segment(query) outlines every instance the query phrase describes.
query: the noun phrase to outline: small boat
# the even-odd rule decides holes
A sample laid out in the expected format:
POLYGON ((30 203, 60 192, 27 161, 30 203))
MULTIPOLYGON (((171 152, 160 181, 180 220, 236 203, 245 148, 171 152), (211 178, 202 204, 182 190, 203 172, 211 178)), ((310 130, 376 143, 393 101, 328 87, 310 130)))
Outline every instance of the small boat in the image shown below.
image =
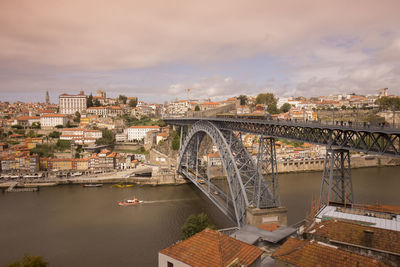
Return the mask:
POLYGON ((141 200, 139 200, 136 198, 132 199, 130 199, 122 201, 120 201, 119 200, 118 205, 123 206, 135 205, 143 203, 143 201, 141 200))
POLYGON ((113 185, 112 186, 112 187, 125 188, 129 188, 134 186, 135 185, 129 184, 123 184, 125 185, 121 184, 115 184, 113 185))
POLYGON ((83 187, 101 187, 104 185, 102 184, 82 184, 83 187))

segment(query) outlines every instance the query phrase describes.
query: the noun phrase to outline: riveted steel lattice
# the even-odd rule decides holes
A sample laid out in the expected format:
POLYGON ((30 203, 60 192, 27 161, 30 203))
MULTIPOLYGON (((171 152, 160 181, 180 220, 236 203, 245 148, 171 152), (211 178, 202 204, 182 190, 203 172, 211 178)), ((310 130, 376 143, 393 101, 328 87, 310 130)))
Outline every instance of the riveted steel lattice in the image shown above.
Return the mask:
POLYGON ((328 149, 326 153, 324 169, 322 180, 320 195, 321 205, 327 205, 331 202, 345 204, 349 204, 350 205, 354 203, 354 199, 352 183, 350 160, 350 154, 348 150, 336 149, 328 149))
POLYGON ((277 168, 276 155, 275 142, 275 138, 271 137, 260 136, 259 142, 258 157, 257 161, 258 169, 261 175, 259 176, 267 182, 262 184, 260 180, 255 190, 257 205, 255 206, 262 208, 272 207, 276 207, 280 205, 280 198, 279 189, 277 168), (266 196, 267 191, 271 193, 273 197, 266 196), (269 187, 268 189, 263 188, 263 184, 269 187))
POLYGON ((235 131, 288 139, 343 149, 358 151, 366 153, 371 153, 393 157, 400 157, 400 128, 389 128, 362 126, 352 126, 332 125, 315 122, 299 122, 279 120, 230 119, 224 118, 164 118, 165 123, 176 125, 190 125, 198 121, 205 120, 210 121, 220 129, 225 130, 235 131))
MULTIPOLYGON (((268 191, 262 195, 266 198, 271 198, 272 194, 268 190, 265 180, 259 177, 257 166, 243 145, 240 136, 232 131, 220 130, 213 124, 207 121, 202 121, 194 124, 188 132, 184 140, 179 154, 178 165, 178 172, 192 181, 199 189, 203 191, 214 204, 225 214, 231 219, 236 222, 239 227, 245 224, 246 207, 249 205, 255 205, 254 191, 255 185, 261 182, 262 189, 268 191), (198 155, 199 149, 199 145, 206 134, 209 136, 218 149, 223 167, 226 174, 229 187, 229 193, 225 192, 213 184, 206 178, 204 172, 199 167, 199 160, 198 155)), ((264 201, 269 203, 272 201, 264 201)))

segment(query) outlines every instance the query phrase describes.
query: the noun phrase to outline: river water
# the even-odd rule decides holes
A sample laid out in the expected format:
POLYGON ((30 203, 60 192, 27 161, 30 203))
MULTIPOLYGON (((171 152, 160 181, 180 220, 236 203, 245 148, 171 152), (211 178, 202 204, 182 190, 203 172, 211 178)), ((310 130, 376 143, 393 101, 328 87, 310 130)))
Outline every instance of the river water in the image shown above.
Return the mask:
MULTIPOLYGON (((176 242, 181 236, 181 227, 188 216, 193 213, 206 212, 217 227, 222 228, 232 226, 231 222, 196 189, 191 185, 149 187, 139 186, 123 189, 112 188, 108 185, 98 188, 84 188, 77 185, 68 185, 42 189, 38 192, 0 194, 0 266, 4 266, 9 262, 22 258, 23 254, 42 255, 53 266, 67 267, 72 266, 80 267, 95 266, 101 267, 116 266, 157 266, 158 251, 176 242), (146 201, 141 206, 118 207, 117 202, 135 196, 146 201)), ((381 203, 400 206, 400 167, 390 167, 386 168, 371 168, 352 170, 355 198, 356 203, 381 203)), ((318 195, 321 181, 321 172, 314 173, 284 174, 279 175, 280 181, 281 201, 289 209, 288 220, 292 224, 303 219, 309 207, 313 195, 318 195)))

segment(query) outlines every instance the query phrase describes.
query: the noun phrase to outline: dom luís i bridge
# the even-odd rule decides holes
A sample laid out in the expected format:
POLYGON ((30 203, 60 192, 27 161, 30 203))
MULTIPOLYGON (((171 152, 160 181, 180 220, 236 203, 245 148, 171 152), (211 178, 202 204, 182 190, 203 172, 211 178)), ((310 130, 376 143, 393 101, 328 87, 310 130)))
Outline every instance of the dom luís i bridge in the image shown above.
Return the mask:
POLYGON ((336 204, 352 206, 354 199, 350 162, 350 151, 355 151, 383 155, 393 157, 400 157, 400 128, 393 125, 372 125, 368 123, 326 123, 306 121, 273 120, 267 117, 263 117, 255 119, 244 116, 221 116, 209 118, 198 117, 184 118, 163 118, 166 123, 175 127, 180 127, 181 135, 181 144, 178 161, 178 172, 192 182, 226 215, 240 227, 246 224, 262 223, 276 221, 283 223, 287 220, 285 208, 281 207, 280 200, 275 144, 277 138, 281 138, 327 146, 320 192, 320 205, 336 204), (210 178, 210 160, 202 160, 210 151, 210 147, 217 151, 225 174, 218 177, 210 178), (250 133, 258 138, 258 150, 253 158, 243 144, 242 133, 250 133))

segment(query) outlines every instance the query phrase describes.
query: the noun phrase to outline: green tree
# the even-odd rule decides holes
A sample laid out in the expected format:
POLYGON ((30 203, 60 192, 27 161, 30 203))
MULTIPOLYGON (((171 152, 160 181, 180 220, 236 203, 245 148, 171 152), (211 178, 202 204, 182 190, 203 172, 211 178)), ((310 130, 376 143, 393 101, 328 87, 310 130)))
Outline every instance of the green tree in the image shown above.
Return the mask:
POLYGON ((40 122, 33 122, 31 126, 33 129, 41 129, 41 125, 40 122))
POLYGON ((77 112, 76 110, 75 116, 74 120, 73 118, 74 122, 79 123, 80 121, 81 115, 78 110, 77 112))
POLYGON ((341 108, 342 110, 346 110, 348 108, 344 105, 342 105, 341 108))
POLYGON ((186 239, 204 230, 205 228, 216 229, 216 227, 212 224, 211 223, 206 213, 201 213, 197 215, 190 215, 182 227, 182 239, 186 239))
POLYGON ((102 132, 102 138, 97 139, 96 142, 97 145, 111 145, 115 144, 115 136, 112 131, 107 129, 103 129, 102 132))
POLYGON ((200 111, 200 107, 197 105, 196 104, 194 112, 195 111, 200 111))
POLYGON ((29 130, 27 134, 27 137, 32 138, 36 136, 34 131, 33 130, 29 130))
POLYGON ((175 150, 179 150, 180 146, 180 134, 176 131, 172 131, 171 135, 172 137, 172 149, 175 150))
POLYGON ((25 254, 22 260, 7 264, 6 267, 44 267, 48 266, 49 263, 44 260, 42 256, 31 256, 27 254, 25 254))
POLYGON ((124 104, 128 103, 127 102, 127 96, 123 95, 119 95, 118 99, 120 99, 118 100, 124 104))
POLYGON ((240 100, 240 105, 247 105, 248 99, 246 95, 241 95, 237 98, 240 100))
POLYGON ((87 99, 87 107, 93 107, 93 97, 91 93, 87 99))
POLYGON ((11 128, 18 129, 23 129, 23 126, 22 126, 18 124, 14 125, 12 125, 11 128))
POLYGON ((400 98, 396 97, 384 97, 378 98, 375 102, 379 107, 380 110, 389 110, 393 111, 396 110, 400 110, 400 98))
POLYGON ((101 105, 100 101, 97 99, 96 98, 93 104, 94 107, 100 107, 101 105))
POLYGON ((55 128, 60 129, 65 127, 62 125, 56 125, 55 128))
POLYGON ((71 141, 67 140, 58 140, 56 144, 56 148, 61 151, 63 151, 67 149, 71 148, 71 141))
POLYGON ((137 100, 135 99, 131 99, 128 104, 129 106, 133 108, 137 106, 137 100))
POLYGON ((281 106, 280 110, 284 113, 288 112, 291 108, 291 105, 289 103, 285 103, 281 106))
POLYGON ((57 131, 54 131, 50 133, 49 134, 48 136, 52 138, 59 138, 61 135, 61 133, 57 131))
POLYGON ((279 111, 277 107, 277 99, 275 98, 273 93, 260 93, 256 98, 256 104, 263 104, 267 106, 267 111, 272 114, 276 114, 280 112, 279 111))

